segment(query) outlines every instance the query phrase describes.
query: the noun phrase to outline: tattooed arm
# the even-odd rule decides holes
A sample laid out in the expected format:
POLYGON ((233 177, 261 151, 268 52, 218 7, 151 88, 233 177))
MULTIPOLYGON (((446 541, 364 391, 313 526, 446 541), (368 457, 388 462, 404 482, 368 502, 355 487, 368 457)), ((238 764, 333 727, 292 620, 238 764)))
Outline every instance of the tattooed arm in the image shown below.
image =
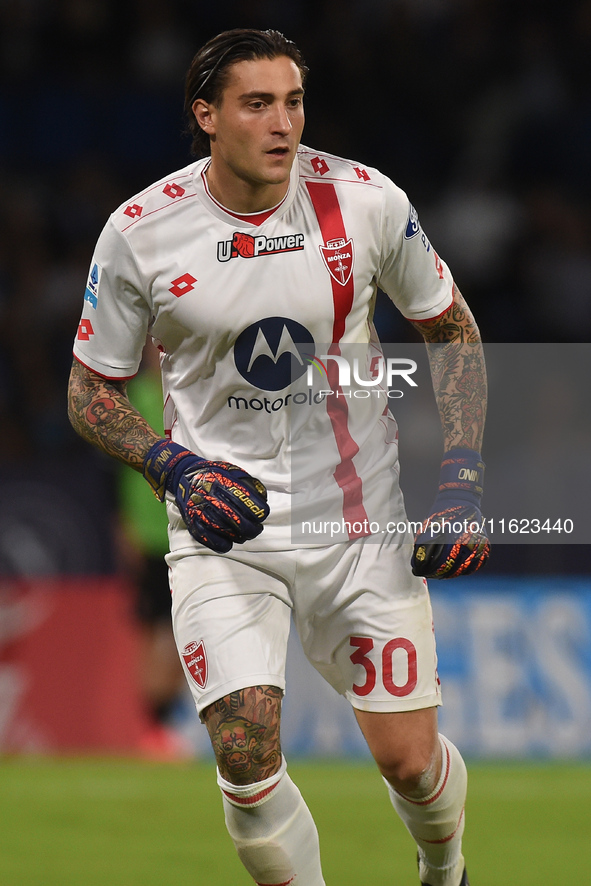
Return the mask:
POLYGON ((432 320, 411 323, 424 337, 427 347, 435 395, 443 430, 445 453, 456 446, 481 451, 487 400, 487 383, 484 356, 478 327, 461 293, 454 284, 452 306, 442 315, 432 320))
POLYGON ((74 359, 70 376, 68 396, 68 413, 71 424, 83 438, 103 451, 141 472, 144 458, 150 447, 161 438, 130 403, 126 395, 127 382, 106 379, 90 370, 74 359))
POLYGON ((444 449, 438 492, 429 516, 416 536, 411 563, 413 573, 418 576, 441 579, 474 572, 486 564, 490 548, 480 508, 484 467, 480 457, 487 400, 487 384, 483 350, 478 329, 470 311, 459 291, 454 284, 452 305, 442 316, 422 323, 413 323, 426 340, 435 395, 443 429, 444 449), (458 535, 456 524, 463 528, 458 535))

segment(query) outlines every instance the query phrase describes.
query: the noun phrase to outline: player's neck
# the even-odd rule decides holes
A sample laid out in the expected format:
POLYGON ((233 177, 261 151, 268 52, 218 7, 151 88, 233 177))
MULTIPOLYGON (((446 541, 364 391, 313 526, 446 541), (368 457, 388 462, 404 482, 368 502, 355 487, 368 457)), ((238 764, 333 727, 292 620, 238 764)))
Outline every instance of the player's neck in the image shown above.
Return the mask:
POLYGON ((262 212, 278 205, 286 195, 290 184, 289 178, 285 181, 273 184, 246 181, 220 167, 213 159, 206 172, 207 186, 212 197, 224 207, 234 213, 247 214, 262 212))

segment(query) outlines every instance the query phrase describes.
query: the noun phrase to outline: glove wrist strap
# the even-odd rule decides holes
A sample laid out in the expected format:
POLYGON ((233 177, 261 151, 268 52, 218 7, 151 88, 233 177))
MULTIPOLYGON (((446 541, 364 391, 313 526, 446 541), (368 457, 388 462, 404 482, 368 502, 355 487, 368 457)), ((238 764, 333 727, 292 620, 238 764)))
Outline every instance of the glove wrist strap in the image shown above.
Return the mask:
POLYGON ((445 454, 442 462, 439 483, 439 497, 459 499, 468 501, 479 507, 483 491, 483 483, 485 466, 479 453, 471 449, 458 447, 450 450, 445 454))
POLYGON ((181 461, 190 456, 194 460, 198 457, 189 450, 173 442, 166 438, 162 438, 153 445, 145 456, 143 464, 143 474, 158 499, 163 502, 166 491, 176 494, 176 478, 181 461))

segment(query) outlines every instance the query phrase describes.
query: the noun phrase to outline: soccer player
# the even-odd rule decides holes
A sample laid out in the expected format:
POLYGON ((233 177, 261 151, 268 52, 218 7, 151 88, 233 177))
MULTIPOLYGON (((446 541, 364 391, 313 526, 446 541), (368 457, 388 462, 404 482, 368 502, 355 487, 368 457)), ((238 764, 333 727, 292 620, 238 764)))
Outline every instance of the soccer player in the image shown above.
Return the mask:
MULTIPOLYGON (((74 353, 69 396, 70 419, 80 435, 143 474, 168 509, 173 620, 178 649, 195 702, 213 744, 227 827, 243 864, 259 886, 323 885, 316 827, 302 796, 289 777, 280 744, 280 715, 290 615, 294 618, 307 657, 332 686, 349 699, 394 805, 418 846, 420 881, 431 886, 459 886, 468 882, 461 847, 467 771, 457 748, 436 729, 440 694, 427 577, 447 577, 476 570, 488 556, 488 541, 478 527, 483 468, 480 453, 487 390, 478 328, 447 267, 431 247, 405 194, 375 169, 301 146, 306 68, 297 47, 277 32, 240 29, 217 35, 196 54, 186 78, 186 106, 198 161, 146 188, 113 214, 99 239, 92 262, 74 353), (370 318, 378 285, 426 339, 445 439, 439 494, 419 536, 374 529, 370 516, 384 489, 399 523, 405 512, 398 484, 397 438, 383 386, 360 423, 336 373, 348 343, 377 347, 370 318), (309 459, 306 498, 322 514, 323 502, 338 503, 345 537, 332 542, 292 543, 292 455, 317 427, 324 445, 309 459), (126 381, 137 371, 147 330, 160 348, 165 400, 165 438, 158 436, 126 398, 126 381), (309 398, 296 385, 320 342, 330 342, 326 365, 331 393, 309 398), (441 538, 432 527, 444 516, 470 521, 456 539, 441 538)), ((326 113, 348 113, 332 99, 326 113)))

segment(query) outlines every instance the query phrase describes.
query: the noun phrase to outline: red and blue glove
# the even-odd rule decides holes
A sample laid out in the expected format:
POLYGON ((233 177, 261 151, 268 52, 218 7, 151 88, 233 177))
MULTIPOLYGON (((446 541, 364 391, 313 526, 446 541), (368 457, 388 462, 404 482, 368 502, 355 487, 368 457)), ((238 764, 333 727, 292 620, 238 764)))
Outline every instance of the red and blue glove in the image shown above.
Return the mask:
POLYGON ((478 452, 470 449, 456 448, 446 453, 442 462, 438 494, 432 507, 430 516, 423 522, 421 531, 416 535, 411 563, 413 574, 429 578, 448 578, 473 573, 485 564, 490 552, 490 544, 485 531, 485 523, 480 508, 483 487, 484 465, 478 452))
POLYGON ((262 482, 252 476, 238 466, 226 462, 206 460, 168 439, 161 439, 150 448, 143 462, 143 474, 158 498, 163 501, 167 491, 173 495, 189 532, 200 543, 216 552, 227 553, 235 543, 240 544, 259 535, 263 529, 263 522, 269 514, 266 489, 262 482))

